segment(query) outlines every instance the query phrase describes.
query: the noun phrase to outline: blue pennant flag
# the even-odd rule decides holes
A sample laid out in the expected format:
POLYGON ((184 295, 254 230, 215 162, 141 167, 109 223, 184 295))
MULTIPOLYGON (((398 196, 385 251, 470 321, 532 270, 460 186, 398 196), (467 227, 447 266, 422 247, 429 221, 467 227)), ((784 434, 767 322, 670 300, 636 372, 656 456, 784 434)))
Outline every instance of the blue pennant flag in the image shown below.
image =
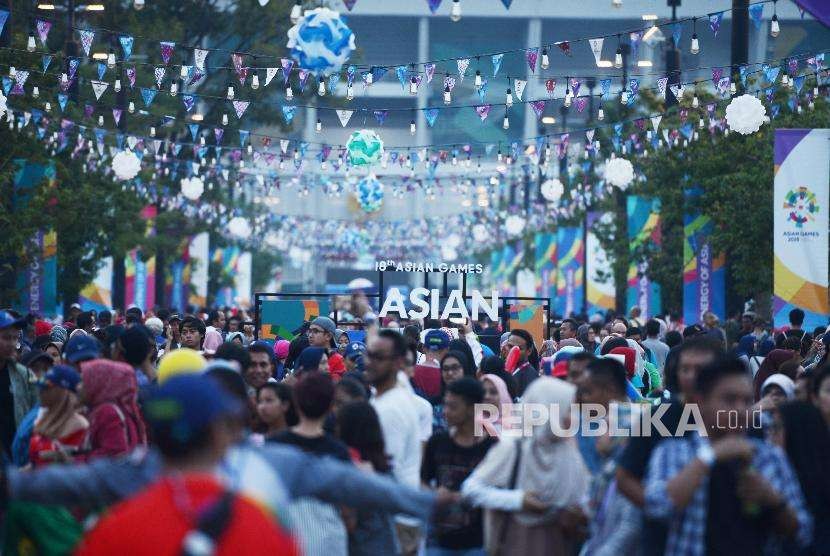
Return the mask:
POLYGON ((103 143, 106 132, 104 129, 99 128, 95 128, 94 132, 98 143, 103 143))
POLYGON ((329 94, 332 95, 336 94, 338 82, 339 82, 340 76, 338 73, 333 73, 335 74, 330 75, 328 79, 327 86, 329 94))
POLYGON ((38 125, 43 115, 42 111, 38 109, 32 109, 32 119, 36 127, 38 125))
POLYGON ((287 124, 291 123, 295 115, 297 110, 296 106, 281 105, 281 109, 285 120, 287 124))
POLYGON ((744 87, 746 87, 747 78, 748 74, 748 67, 746 64, 742 64, 739 68, 739 73, 741 82, 744 87))
POLYGON ((694 128, 693 128, 692 124, 687 122, 687 123, 681 126, 680 129, 681 133, 688 139, 691 140, 692 137, 694 132, 694 128))
POLYGON ((372 67, 371 71, 373 83, 377 83, 387 72, 387 68, 375 66, 376 67, 372 67))
POLYGON ((53 58, 51 55, 43 55, 41 59, 42 67, 44 73, 46 72, 53 58))
POLYGON ((9 95, 13 81, 10 77, 6 76, 2 76, 2 88, 6 96, 10 96, 9 95))
POLYGON ((134 41, 133 37, 124 35, 119 37, 119 41, 122 48, 123 54, 123 58, 125 61, 130 59, 132 53, 134 41))
POLYGON ((0 34, 2 34, 5 24, 7 21, 9 17, 10 13, 8 10, 0 10, 0 34))
POLYGON ((762 24, 764 3, 757 3, 749 6, 749 15, 755 26, 756 30, 760 30, 762 24))
POLYGON ((424 115, 429 127, 433 127, 438 115, 439 110, 435 108, 429 108, 424 110, 424 115))
POLYGON ((613 146, 615 151, 619 151, 621 143, 621 141, 619 137, 615 136, 611 138, 613 146))
POLYGON ((104 62, 98 62, 97 68, 98 80, 103 80, 103 78, 106 72, 107 68, 107 64, 104 62))
POLYGON ((776 66, 772 67, 765 67, 764 72, 767 82, 772 83, 776 82, 781 70, 780 66, 776 66))
POLYGON ((177 143, 178 144, 174 144, 173 149, 174 156, 178 156, 182 148, 182 145, 177 143))
POLYGON ((484 79, 483 81, 482 79, 482 84, 478 89, 478 93, 480 100, 482 104, 485 102, 485 99, 488 87, 488 80, 484 79))
POLYGON ((601 79, 600 83, 602 98, 606 99, 610 96, 611 83, 611 79, 601 79))
POLYGON ((672 29, 672 37, 675 47, 678 49, 682 33, 682 25, 679 21, 668 26, 672 29))
POLYGON ((396 66, 395 71, 396 75, 401 85, 403 91, 405 91, 407 82, 406 75, 407 70, 406 66, 396 66))
POLYGON ((145 106, 145 107, 149 107, 155 98, 157 94, 157 90, 155 89, 141 87, 141 93, 145 106))
POLYGON ((383 125, 388 114, 388 110, 374 110, 373 113, 374 116, 380 126, 384 126, 383 125))
POLYGON ((192 140, 194 143, 196 140, 197 136, 199 132, 199 125, 197 124, 189 124, 188 126, 191 134, 192 140))
POLYGON ((492 56, 491 61, 492 59, 493 71, 493 77, 496 77, 501 67, 502 62, 504 54, 497 54, 492 56))
POLYGON ((304 141, 299 143, 299 150, 301 157, 305 157, 309 144, 309 143, 304 141))
POLYGON ((191 111, 195 104, 196 97, 191 94, 182 94, 182 101, 187 113, 191 111))
POLYGON ((42 140, 45 136, 46 129, 45 127, 41 128, 39 127, 36 132, 38 139, 42 140))
POLYGON ((623 128, 623 124, 621 123, 616 123, 612 126, 614 127, 614 131, 616 136, 620 136, 623 128))
POLYGON ((247 143, 250 135, 250 131, 240 129, 239 131, 240 145, 244 147, 247 143))
POLYGON ((125 135, 122 133, 117 133, 116 136, 116 145, 117 149, 122 150, 124 145, 125 135))
POLYGON ((789 110, 793 113, 796 109, 796 101, 794 97, 790 97, 787 102, 789 110))
POLYGON ((802 75, 802 76, 795 77, 793 80, 795 89, 797 93, 800 93, 804 85, 806 78, 807 77, 802 75))
POLYGON ((771 116, 773 119, 777 117, 780 111, 780 105, 776 103, 777 104, 773 104, 770 106, 771 110, 771 116))
POLYGON ((68 100, 68 96, 64 93, 60 93, 57 95, 58 101, 58 103, 60 107, 61 111, 64 111, 68 100))

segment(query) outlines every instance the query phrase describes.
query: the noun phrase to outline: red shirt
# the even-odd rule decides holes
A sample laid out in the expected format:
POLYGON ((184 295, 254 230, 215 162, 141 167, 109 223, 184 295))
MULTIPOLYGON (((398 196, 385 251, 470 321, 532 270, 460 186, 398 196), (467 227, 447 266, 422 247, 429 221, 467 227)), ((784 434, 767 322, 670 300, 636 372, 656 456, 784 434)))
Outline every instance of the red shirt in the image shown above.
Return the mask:
POLYGON ((328 356, 328 362, 329 372, 333 381, 337 382, 346 371, 344 359, 342 355, 334 351, 331 351, 328 356))
POLYGON ((416 387, 422 391, 427 397, 431 399, 439 397, 441 393, 441 370, 437 367, 425 365, 416 365, 414 369, 413 381, 416 387))
MULTIPOLYGON (((186 477, 176 486, 170 478, 161 479, 136 496, 113 507, 84 538, 76 551, 76 556, 93 556, 115 554, 122 556, 179 556, 182 552, 182 541, 194 527, 200 513, 217 501, 224 490, 213 476, 192 474, 186 477)), ((238 495, 233 502, 231 519, 216 547, 215 556, 256 555, 269 556, 298 555, 298 549, 288 534, 281 530, 274 521, 248 499, 238 495)))
POLYGON ((57 451, 59 445, 70 452, 81 447, 86 437, 86 428, 82 428, 57 440, 35 433, 33 433, 30 439, 29 450, 29 458, 31 463, 36 467, 49 464, 54 463, 55 459, 43 459, 41 456, 47 453, 57 451))

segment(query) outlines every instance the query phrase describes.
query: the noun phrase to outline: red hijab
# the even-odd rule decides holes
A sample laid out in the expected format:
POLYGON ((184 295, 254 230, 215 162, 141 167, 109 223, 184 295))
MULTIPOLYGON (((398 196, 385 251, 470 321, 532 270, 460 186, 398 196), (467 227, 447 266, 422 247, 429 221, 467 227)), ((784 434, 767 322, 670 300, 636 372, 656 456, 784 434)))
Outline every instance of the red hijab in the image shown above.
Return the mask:
POLYGON ((625 366, 627 378, 630 380, 634 375, 636 371, 636 357, 637 355, 634 349, 630 347, 616 347, 609 352, 610 354, 623 355, 625 359, 624 367, 625 366))
POLYGON ((129 364, 104 359, 96 359, 81 364, 81 373, 84 402, 90 409, 90 423, 95 419, 96 410, 106 405, 115 405, 124 416, 130 433, 127 437, 131 440, 129 448, 133 448, 140 444, 147 444, 146 430, 137 402, 138 387, 135 371, 129 364))

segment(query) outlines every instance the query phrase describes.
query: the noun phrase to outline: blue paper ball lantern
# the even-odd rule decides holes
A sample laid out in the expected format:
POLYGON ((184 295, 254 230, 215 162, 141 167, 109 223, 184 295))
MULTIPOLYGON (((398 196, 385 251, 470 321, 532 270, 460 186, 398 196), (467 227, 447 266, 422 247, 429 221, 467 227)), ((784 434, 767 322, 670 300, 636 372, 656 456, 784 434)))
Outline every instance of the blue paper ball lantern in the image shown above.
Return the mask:
POLYGON ((384 186, 372 173, 356 183, 355 196, 360 207, 364 212, 369 213, 377 212, 382 207, 384 195, 384 186))
POLYGON ((354 34, 341 17, 339 13, 327 8, 318 8, 307 11, 294 26, 289 29, 287 46, 290 50, 292 58, 297 62, 298 66, 319 75, 328 75, 339 71, 348 60, 355 47, 355 38, 354 34))

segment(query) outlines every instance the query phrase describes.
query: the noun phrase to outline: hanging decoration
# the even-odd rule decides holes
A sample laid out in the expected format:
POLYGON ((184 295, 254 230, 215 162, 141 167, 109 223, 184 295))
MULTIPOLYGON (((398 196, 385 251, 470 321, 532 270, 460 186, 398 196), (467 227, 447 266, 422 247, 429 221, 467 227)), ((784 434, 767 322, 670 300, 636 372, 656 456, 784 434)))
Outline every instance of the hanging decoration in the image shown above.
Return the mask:
POLYGON ((473 238, 477 243, 483 243, 487 241, 490 237, 490 233, 488 229, 485 225, 481 224, 477 224, 472 228, 473 238))
POLYGON ((199 199, 204 191, 204 182, 199 176, 193 176, 189 178, 185 178, 181 180, 181 193, 188 199, 194 201, 199 199))
POLYGON ((564 186, 560 180, 556 178, 551 178, 542 183, 540 190, 542 195, 547 201, 552 202, 559 200, 564 193, 564 186))
POLYGON ((246 218, 237 215, 228 222, 227 229, 230 234, 240 239, 245 239, 249 238, 252 232, 250 224, 246 218))
POLYGON ((0 94, 0 118, 1 118, 6 114, 7 110, 7 98, 1 91, 0 94))
POLYGON ((111 166, 116 176, 120 180, 130 180, 137 176, 141 168, 141 163, 138 157, 131 151, 125 150, 117 153, 113 158, 111 166))
POLYGON ((372 213, 380 210, 383 203, 384 193, 384 187, 374 174, 370 174, 358 182, 356 186, 354 195, 361 209, 366 213, 372 213))
POLYGON ((358 166, 370 165, 379 162, 384 152, 383 142, 375 131, 366 129, 362 129, 352 133, 349 138, 347 144, 347 149, 351 164, 358 166))
POLYGON ((505 223, 505 229, 510 236, 518 236, 522 233, 524 229, 526 224, 526 220, 522 216, 518 215, 511 215, 506 218, 505 223))
POLYGON ((305 15, 288 31, 288 40, 287 47, 291 50, 291 55, 300 67, 311 71, 319 75, 327 75, 339 71, 348 60, 355 47, 355 37, 352 31, 341 18, 339 13, 327 8, 317 8, 306 11, 305 15))
POLYGON ((624 191, 629 184, 634 180, 634 171, 633 166, 629 160, 622 158, 612 158, 605 166, 605 178, 608 183, 624 191))
POLYGON ((730 129, 744 135, 746 135, 757 132, 765 121, 766 114, 766 110, 761 101, 753 95, 744 94, 733 99, 726 108, 726 120, 730 129))

